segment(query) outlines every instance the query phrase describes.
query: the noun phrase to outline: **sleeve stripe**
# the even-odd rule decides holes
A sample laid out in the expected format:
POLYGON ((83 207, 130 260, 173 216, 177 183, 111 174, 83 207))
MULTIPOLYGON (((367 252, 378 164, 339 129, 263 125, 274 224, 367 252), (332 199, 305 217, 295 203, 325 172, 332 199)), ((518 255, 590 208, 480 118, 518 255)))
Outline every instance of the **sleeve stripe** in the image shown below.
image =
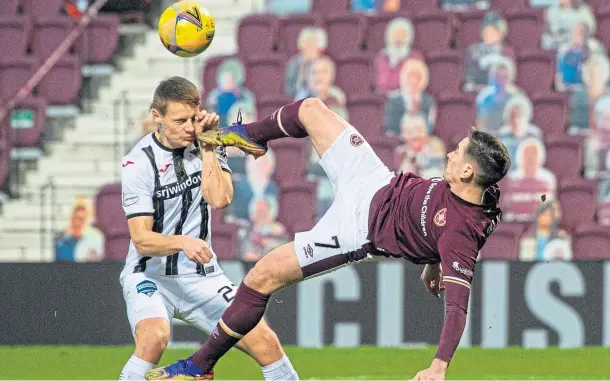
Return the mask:
POLYGON ((143 213, 138 213, 130 214, 126 216, 127 218, 128 219, 136 217, 145 216, 152 216, 155 214, 153 213, 145 212, 143 213))
POLYGON ((456 278, 457 277, 444 276, 443 279, 444 282, 448 282, 462 285, 470 289, 471 288, 470 283, 462 279, 456 278))
POLYGON ((222 171, 226 172, 230 174, 232 174, 232 172, 230 168, 229 167, 221 166, 222 171))

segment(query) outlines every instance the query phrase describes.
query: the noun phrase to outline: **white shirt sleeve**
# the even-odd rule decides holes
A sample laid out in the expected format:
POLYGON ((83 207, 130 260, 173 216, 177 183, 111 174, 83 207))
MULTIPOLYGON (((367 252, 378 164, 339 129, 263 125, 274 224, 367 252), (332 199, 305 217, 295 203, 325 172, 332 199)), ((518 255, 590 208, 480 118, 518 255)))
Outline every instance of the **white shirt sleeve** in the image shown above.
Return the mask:
POLYGON ((121 171, 122 197, 122 202, 123 208, 128 219, 132 217, 143 216, 150 216, 154 215, 153 199, 154 185, 154 174, 152 174, 152 168, 146 158, 133 159, 127 158, 123 160, 121 171))
POLYGON ((227 154, 226 149, 225 147, 217 147, 215 151, 218 161, 223 171, 230 173, 232 173, 232 172, 228 164, 228 158, 227 154))

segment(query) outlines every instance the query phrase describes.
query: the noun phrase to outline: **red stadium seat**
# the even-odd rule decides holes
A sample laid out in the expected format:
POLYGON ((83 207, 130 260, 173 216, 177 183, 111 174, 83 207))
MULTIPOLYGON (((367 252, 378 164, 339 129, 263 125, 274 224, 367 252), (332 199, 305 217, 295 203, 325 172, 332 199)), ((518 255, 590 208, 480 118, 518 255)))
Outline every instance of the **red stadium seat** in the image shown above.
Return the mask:
POLYGON ((438 96, 444 92, 448 92, 455 93, 460 91, 463 74, 463 59, 461 54, 451 50, 427 53, 425 60, 429 70, 429 84, 427 90, 433 95, 438 96))
POLYGON ((554 53, 550 52, 536 51, 523 51, 518 54, 517 61, 517 77, 516 84, 529 94, 548 91, 552 89, 555 73, 555 58, 554 53))
POLYGON ((426 11, 438 11, 438 0, 402 0, 400 3, 400 10, 405 11, 413 12, 413 13, 417 12, 426 11))
POLYGON ((26 14, 28 14, 33 17, 40 17, 55 16, 59 15, 62 8, 64 4, 65 0, 44 0, 44 6, 41 6, 41 0, 21 0, 21 3, 26 14))
POLYGON ((238 234, 239 230, 239 226, 231 223, 227 223, 216 226, 212 225, 212 248, 219 260, 234 260, 238 258, 239 246, 240 239, 238 234))
POLYGON ((361 52, 347 55, 336 60, 336 77, 335 84, 347 94, 351 96, 367 94, 372 93, 373 85, 375 80, 374 73, 373 56, 369 53, 361 52))
POLYGON ((492 234, 488 238, 480 253, 480 259, 485 260, 515 260, 519 258, 519 242, 524 230, 523 225, 512 223, 503 223, 505 222, 499 224, 492 234))
POLYGON ((20 0, 2 0, 4 1, 0 1, 0 15, 7 16, 11 17, 17 14, 17 9, 20 2, 20 0))
POLYGON ((608 249, 610 246, 610 228, 600 226, 593 224, 588 224, 578 228, 572 235, 573 257, 574 260, 605 260, 610 259, 610 253, 608 249))
POLYGON ((414 46, 424 52, 431 51, 435 51, 448 49, 452 38, 453 28, 453 17, 449 14, 439 11, 434 11, 430 12, 422 12, 415 15, 412 19, 415 31, 414 42, 414 46))
POLYGON ((131 238, 128 232, 121 232, 117 233, 113 233, 105 234, 104 249, 104 259, 106 260, 125 261, 128 253, 131 238))
POLYGON ((383 135, 384 105, 384 98, 374 95, 349 96, 347 105, 349 113, 349 120, 352 125, 356 127, 363 136, 367 140, 376 138, 383 135))
POLYGON ((284 89, 284 82, 286 58, 280 55, 268 55, 259 57, 253 57, 246 60, 246 76, 245 87, 254 92, 258 99, 283 93, 284 89))
POLYGON ((86 43, 84 47, 83 58, 85 62, 93 64, 102 64, 111 61, 116 51, 119 40, 119 34, 118 29, 120 25, 120 18, 118 15, 104 14, 100 14, 92 19, 84 33, 85 35, 86 43))
POLYGON ((388 12, 371 15, 369 18, 368 27, 365 41, 366 49, 371 52, 378 53, 385 47, 385 34, 388 23, 394 19, 400 17, 402 17, 410 20, 411 14, 406 12, 388 12))
POLYGON ((378 136, 368 141, 377 155, 381 160, 391 171, 395 171, 397 164, 395 158, 395 151, 398 146, 402 143, 401 138, 397 136, 378 136))
POLYGON ((335 13, 348 12, 350 8, 350 0, 334 0, 330 1, 326 0, 313 0, 312 11, 322 14, 330 14, 335 13))
POLYGON ((331 15, 326 18, 325 26, 328 36, 328 43, 327 54, 333 57, 339 57, 356 52, 360 52, 363 47, 366 35, 368 20, 365 15, 358 13, 345 13, 343 14, 331 15))
POLYGON ((42 143, 46 119, 46 103, 43 98, 27 97, 15 107, 15 110, 32 110, 34 115, 33 127, 29 128, 18 128, 12 129, 12 147, 40 147, 42 143))
POLYGON ((579 226, 593 222, 595 217, 596 210, 597 190, 597 183, 593 181, 581 179, 572 179, 570 180, 564 180, 560 185, 558 195, 558 199, 561 205, 562 213, 562 221, 561 225, 569 231, 573 231, 579 226))
POLYGON ((477 43, 481 41, 481 27, 486 11, 480 10, 475 11, 465 12, 457 15, 458 22, 458 28, 456 34, 456 47, 462 50, 473 44, 477 43))
POLYGON ((105 235, 110 234, 114 234, 129 233, 126 216, 122 207, 122 189, 120 183, 114 183, 103 186, 98 192, 95 200, 96 220, 96 224, 98 227, 105 235))
POLYGON ((497 10, 505 13, 510 10, 517 9, 522 9, 527 7, 527 0, 492 0, 491 3, 491 7, 493 10, 497 10))
POLYGON ((77 99, 82 83, 82 77, 81 73, 82 65, 78 58, 71 56, 64 56, 54 65, 40 82, 38 86, 40 96, 45 97, 48 103, 54 105, 64 105, 73 103, 77 99))
POLYGON ((39 61, 37 58, 30 56, 20 57, 8 58, 0 57, 0 99, 9 100, 21 89, 34 74, 39 65, 39 61))
POLYGON ((16 15, 8 16, 4 14, 0 10, 0 46, 5 47, 2 54, 3 58, 20 57, 25 55, 31 31, 31 21, 29 17, 16 15))
MULTIPOLYGON (((75 22, 68 16, 39 16, 34 19, 34 27, 31 44, 32 54, 42 59, 48 58, 65 39, 75 26, 75 22)), ((84 48, 82 41, 73 44, 73 52, 78 51, 81 55, 84 48)))
POLYGON ((297 139, 287 138, 285 139, 280 139, 270 142, 270 146, 275 155, 276 167, 274 175, 275 180, 281 185, 286 182, 302 181, 308 169, 310 147, 308 139, 297 139))
POLYGON ((534 107, 533 123, 541 128, 546 138, 561 136, 565 134, 566 126, 568 119, 568 99, 566 94, 560 93, 537 93, 532 95, 531 99, 534 107))
POLYGON ((310 181, 296 181, 294 182, 287 182, 282 185, 279 198, 279 212, 277 220, 286 226, 288 230, 292 231, 297 224, 308 224, 313 225, 315 220, 317 193, 317 186, 316 182, 310 181))
POLYGON ((212 229, 221 225, 225 225, 225 219, 227 208, 222 208, 224 209, 212 209, 210 216, 212 229))
POLYGON ((253 55, 261 55, 268 52, 272 52, 277 42, 277 36, 279 25, 278 20, 272 15, 258 15, 249 15, 243 18, 238 27, 237 39, 240 55, 247 57, 253 55))
POLYGON ((217 86, 217 69, 226 59, 233 58, 236 56, 222 55, 220 56, 215 56, 207 58, 204 65, 202 79, 203 77, 203 87, 204 95, 202 98, 203 100, 207 99, 207 95, 217 86))
POLYGON ((584 138, 581 136, 561 136, 559 137, 553 137, 546 139, 545 143, 547 155, 545 167, 555 173, 559 181, 566 179, 580 177, 583 166, 584 156, 583 152, 584 138))
POLYGON ((298 45, 297 43, 300 32, 304 27, 324 27, 324 23, 322 17, 316 13, 310 14, 300 14, 287 16, 279 21, 279 51, 291 56, 298 53, 298 45))
POLYGON ((444 94, 439 97, 437 101, 437 116, 434 133, 444 141, 448 152, 454 149, 457 145, 470 131, 470 127, 475 125, 476 116, 475 103, 475 96, 472 94, 464 94, 457 93, 453 94, 444 94))
POLYGON ((517 8, 505 12, 505 16, 508 23, 508 34, 506 42, 518 52, 526 50, 534 50, 539 48, 543 25, 543 14, 541 9, 521 8, 517 8))
POLYGON ((263 98, 263 99, 257 102, 257 110, 258 118, 260 119, 268 117, 274 112, 285 105, 293 102, 294 100, 287 96, 281 95, 276 96, 263 98))
POLYGON ((607 6, 608 2, 605 0, 603 0, 606 6, 603 8, 598 8, 596 17, 597 19, 597 39, 605 46, 607 50, 610 50, 610 6, 607 6))

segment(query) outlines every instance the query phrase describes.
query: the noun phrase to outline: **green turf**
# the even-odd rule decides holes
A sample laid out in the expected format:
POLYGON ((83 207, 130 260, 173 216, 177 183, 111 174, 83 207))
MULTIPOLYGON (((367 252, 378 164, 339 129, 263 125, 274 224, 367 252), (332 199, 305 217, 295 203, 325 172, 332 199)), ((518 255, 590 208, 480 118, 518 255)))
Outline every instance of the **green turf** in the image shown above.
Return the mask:
MULTIPOLYGON (((494 350, 473 348, 469 349, 459 349, 448 374, 448 379, 520 379, 553 379, 557 380, 580 379, 610 379, 610 349, 604 348, 528 350, 518 348, 494 350)), ((285 348, 302 379, 409 379, 419 370, 427 366, 434 353, 434 349, 403 349, 364 347, 353 349, 330 348, 310 349, 290 347, 285 348)), ((132 352, 132 347, 74 347, 39 346, 35 347, 0 347, 0 379, 117 379, 122 367, 132 352)), ((216 368, 217 379, 262 379, 260 369, 250 358, 233 349, 219 363, 216 368)), ((165 364, 190 355, 192 350, 173 349, 167 351, 160 363, 165 364)))

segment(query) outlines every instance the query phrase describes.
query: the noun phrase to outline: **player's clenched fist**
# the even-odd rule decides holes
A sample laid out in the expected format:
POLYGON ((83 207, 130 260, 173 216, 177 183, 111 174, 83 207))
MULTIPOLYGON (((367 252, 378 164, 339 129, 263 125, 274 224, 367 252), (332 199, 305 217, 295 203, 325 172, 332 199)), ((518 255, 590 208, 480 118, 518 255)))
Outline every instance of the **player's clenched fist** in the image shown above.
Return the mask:
POLYGON ((442 269, 440 264, 431 265, 427 264, 424 269, 421 275, 420 279, 423 283, 427 291, 439 298, 440 298, 440 292, 444 290, 444 286, 442 284, 442 269))
POLYGON ((194 262, 202 264, 210 262, 213 256, 213 254, 206 242, 200 239, 187 236, 179 236, 181 246, 183 251, 188 259, 194 262))
POLYGON ((204 132, 208 130, 218 129, 219 125, 219 116, 215 113, 209 113, 205 110, 200 110, 196 118, 196 122, 195 126, 196 130, 196 134, 204 132))

